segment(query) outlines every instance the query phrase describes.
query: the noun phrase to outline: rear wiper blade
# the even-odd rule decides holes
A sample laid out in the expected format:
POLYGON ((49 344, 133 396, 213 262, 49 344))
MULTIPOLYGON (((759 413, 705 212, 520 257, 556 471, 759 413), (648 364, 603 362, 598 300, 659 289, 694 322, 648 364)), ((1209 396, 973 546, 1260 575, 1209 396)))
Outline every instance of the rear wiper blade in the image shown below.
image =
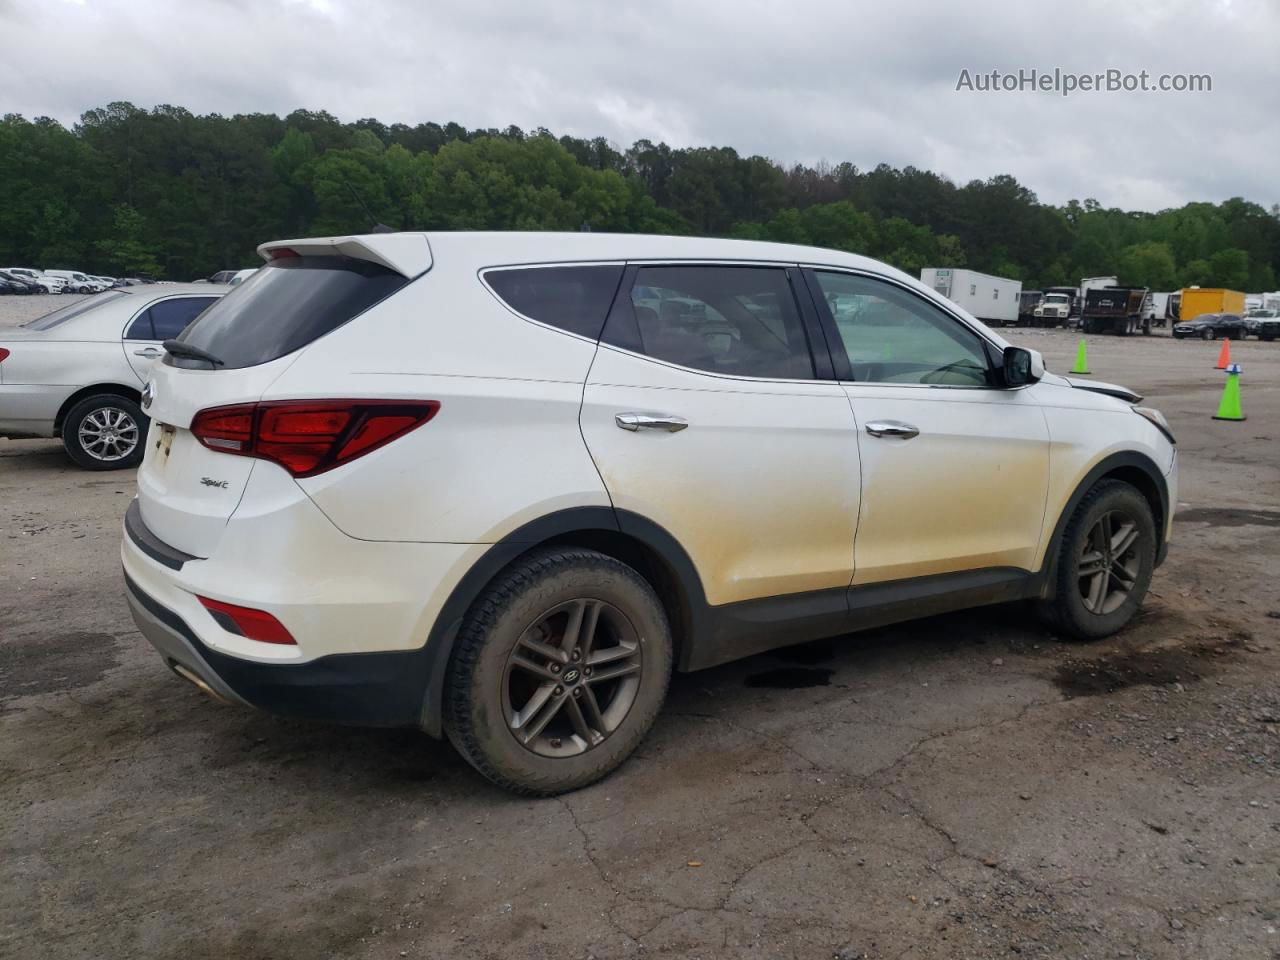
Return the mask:
POLYGON ((162 346, 170 355, 205 361, 216 367, 225 365, 224 361, 213 354, 200 348, 176 339, 168 339, 163 342, 162 346))

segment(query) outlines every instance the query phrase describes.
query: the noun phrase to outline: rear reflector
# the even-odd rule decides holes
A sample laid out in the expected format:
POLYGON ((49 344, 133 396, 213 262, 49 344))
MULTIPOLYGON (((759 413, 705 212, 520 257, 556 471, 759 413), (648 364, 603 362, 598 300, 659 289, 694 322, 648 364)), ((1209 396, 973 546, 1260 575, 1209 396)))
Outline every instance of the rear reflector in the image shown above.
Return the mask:
POLYGON ((227 631, 259 642, 289 645, 296 645, 296 641, 275 617, 264 611, 238 606, 197 595, 197 599, 208 609, 215 620, 227 631))
POLYGON ((431 419, 441 406, 437 401, 352 399, 348 400, 301 400, 275 401, 210 408, 199 412, 192 421, 191 432, 205 447, 220 452, 269 460, 280 464, 296 478, 313 476, 348 462, 394 440, 431 419))

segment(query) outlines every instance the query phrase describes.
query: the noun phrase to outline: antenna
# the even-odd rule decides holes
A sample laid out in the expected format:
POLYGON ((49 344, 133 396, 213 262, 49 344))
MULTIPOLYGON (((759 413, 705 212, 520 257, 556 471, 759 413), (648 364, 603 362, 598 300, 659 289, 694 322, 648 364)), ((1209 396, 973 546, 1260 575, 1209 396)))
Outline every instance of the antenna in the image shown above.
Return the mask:
POLYGON ((392 233, 396 232, 394 229, 376 220, 367 206, 345 177, 342 181, 344 185, 368 218, 374 224, 370 232, 375 234, 380 233, 392 233))

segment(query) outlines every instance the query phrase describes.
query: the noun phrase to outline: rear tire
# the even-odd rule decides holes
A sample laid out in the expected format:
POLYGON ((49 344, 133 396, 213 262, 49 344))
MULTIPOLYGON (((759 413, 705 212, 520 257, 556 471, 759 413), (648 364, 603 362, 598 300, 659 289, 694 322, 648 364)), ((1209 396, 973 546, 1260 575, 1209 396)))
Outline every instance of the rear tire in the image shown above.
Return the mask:
POLYGON ((1091 489, 1074 510, 1064 532, 1056 563, 1054 599, 1041 605, 1041 611, 1053 628, 1072 639, 1089 641, 1111 636, 1129 623, 1142 605, 1154 571, 1157 542, 1156 524, 1149 504, 1137 489, 1122 481, 1104 480, 1091 489))
POLYGON ((673 643, 665 613, 652 587, 631 566, 587 548, 561 547, 536 550, 505 569, 470 609, 450 659, 443 704, 445 731, 457 750, 476 770, 499 787, 524 795, 549 796, 581 788, 611 773, 629 757, 652 725, 664 701, 673 665, 673 643))
POLYGON ((77 465, 88 470, 104 471, 135 467, 142 459, 149 420, 142 412, 138 404, 126 397, 114 394, 98 394, 81 400, 68 411, 63 421, 61 433, 66 452, 77 465))

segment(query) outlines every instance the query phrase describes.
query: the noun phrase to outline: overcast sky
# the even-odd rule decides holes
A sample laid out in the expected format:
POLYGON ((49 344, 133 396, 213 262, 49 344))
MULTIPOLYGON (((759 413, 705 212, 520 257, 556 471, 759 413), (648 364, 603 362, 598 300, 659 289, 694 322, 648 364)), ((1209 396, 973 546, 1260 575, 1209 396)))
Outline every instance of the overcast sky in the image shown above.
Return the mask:
POLYGON ((386 122, 456 121, 469 127, 516 125, 581 136, 602 135, 624 147, 640 137, 677 145, 727 145, 781 161, 912 164, 963 181, 1010 172, 1048 203, 1095 197, 1105 205, 1145 210, 1240 195, 1269 207, 1280 199, 1280 0, 988 0, 982 5, 933 0, 704 0, 647 0, 643 3, 506 0, 0 0, 0 112, 53 116, 70 126, 85 109, 123 99, 145 107, 168 102, 202 113, 287 112, 298 107, 329 111, 345 121, 372 116, 386 122), (1056 68, 1080 72, 1210 73, 1212 93, 956 92, 959 74, 1056 68))

